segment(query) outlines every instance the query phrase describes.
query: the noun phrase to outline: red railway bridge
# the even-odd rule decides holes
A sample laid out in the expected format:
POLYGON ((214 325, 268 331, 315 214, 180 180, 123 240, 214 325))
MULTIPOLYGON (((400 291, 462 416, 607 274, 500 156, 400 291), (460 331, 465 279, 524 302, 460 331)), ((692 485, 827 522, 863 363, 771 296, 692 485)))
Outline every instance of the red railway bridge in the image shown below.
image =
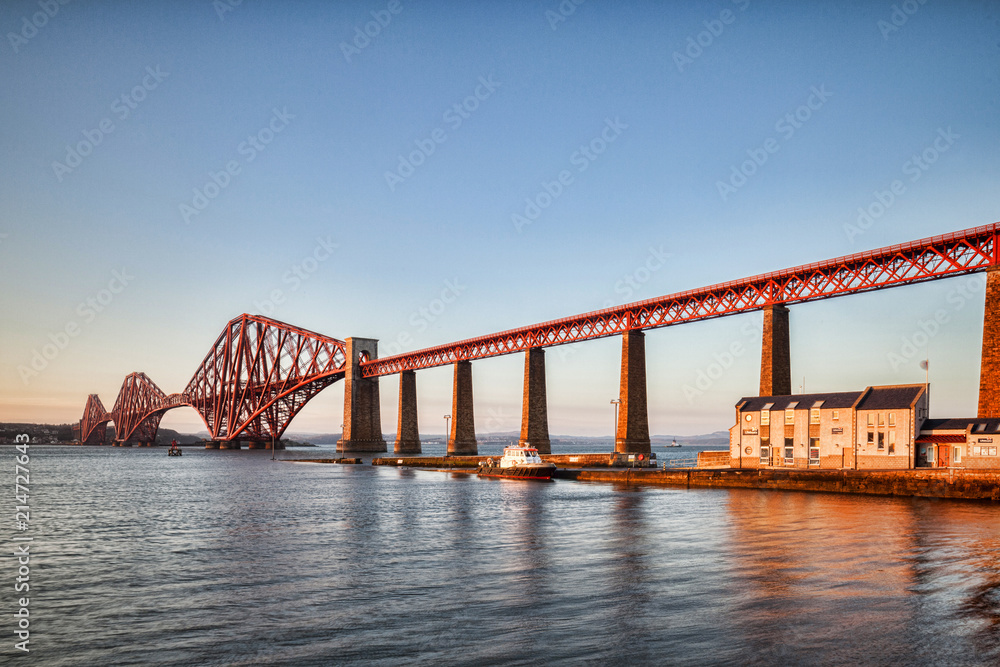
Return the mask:
POLYGON ((521 441, 529 441, 544 453, 550 450, 547 416, 544 348, 613 336, 623 337, 616 452, 649 453, 644 331, 757 310, 763 313, 760 395, 790 395, 789 305, 981 272, 987 273, 978 415, 982 418, 1000 418, 1000 223, 984 226, 792 268, 379 359, 376 339, 351 337, 343 341, 260 316, 242 315, 230 321, 182 393, 166 395, 143 373, 133 373, 125 379, 112 412, 107 412, 96 394, 89 397, 79 428, 81 442, 100 444, 108 422, 115 422, 116 444, 153 443, 162 414, 181 405, 195 408, 208 428, 214 446, 237 447, 245 440, 252 447, 267 447, 278 439, 308 399, 339 379, 345 379, 344 428, 338 451, 385 452, 388 447, 381 433, 378 378, 400 373, 398 423, 394 452, 420 453, 417 417, 416 370, 439 366, 454 365, 453 414, 447 448, 448 454, 472 454, 478 452, 473 415, 472 368, 473 360, 523 352, 525 356, 521 441))

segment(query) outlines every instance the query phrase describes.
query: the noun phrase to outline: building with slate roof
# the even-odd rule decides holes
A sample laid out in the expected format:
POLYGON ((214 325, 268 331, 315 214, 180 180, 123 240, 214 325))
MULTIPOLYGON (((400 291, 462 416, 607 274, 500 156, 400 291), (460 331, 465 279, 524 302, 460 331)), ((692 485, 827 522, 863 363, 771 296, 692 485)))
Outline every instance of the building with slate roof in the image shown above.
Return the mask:
POLYGON ((927 387, 920 385, 869 386, 864 391, 742 398, 736 405, 736 424, 730 431, 731 467, 746 468, 847 469, 906 469, 918 466, 917 441, 928 418, 927 387))

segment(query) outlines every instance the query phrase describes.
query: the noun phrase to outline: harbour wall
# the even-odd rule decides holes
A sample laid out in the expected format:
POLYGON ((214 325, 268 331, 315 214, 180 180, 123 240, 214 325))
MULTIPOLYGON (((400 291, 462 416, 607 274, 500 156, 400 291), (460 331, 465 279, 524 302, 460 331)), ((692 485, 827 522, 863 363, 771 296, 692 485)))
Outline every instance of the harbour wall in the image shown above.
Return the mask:
POLYGON ((555 477, 566 479, 645 485, 679 486, 687 488, 742 488, 768 490, 786 490, 891 496, 903 496, 1000 501, 1000 470, 876 470, 807 471, 762 469, 754 470, 717 469, 713 470, 690 469, 670 470, 637 469, 579 470, 559 468, 555 477))

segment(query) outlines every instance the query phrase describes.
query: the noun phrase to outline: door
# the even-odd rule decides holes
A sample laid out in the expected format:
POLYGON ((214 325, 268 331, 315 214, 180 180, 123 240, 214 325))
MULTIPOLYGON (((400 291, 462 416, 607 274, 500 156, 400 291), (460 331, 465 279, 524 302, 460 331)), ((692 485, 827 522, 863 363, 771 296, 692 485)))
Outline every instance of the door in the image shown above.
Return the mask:
POLYGON ((950 466, 950 462, 951 446, 949 445, 940 444, 938 447, 938 467, 942 467, 945 468, 950 466))

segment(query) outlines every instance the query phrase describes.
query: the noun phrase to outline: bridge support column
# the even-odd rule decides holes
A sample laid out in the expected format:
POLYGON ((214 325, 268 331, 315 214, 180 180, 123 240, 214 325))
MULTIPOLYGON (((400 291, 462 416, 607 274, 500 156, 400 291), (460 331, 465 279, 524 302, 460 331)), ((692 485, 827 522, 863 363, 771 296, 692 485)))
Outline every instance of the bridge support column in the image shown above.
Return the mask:
POLYGON ((618 421, 615 445, 615 451, 621 453, 650 454, 651 448, 648 425, 644 333, 639 330, 629 330, 624 333, 622 339, 622 355, 618 421))
POLYGON ((394 454, 418 454, 422 452, 419 437, 417 410, 416 375, 415 370, 408 370, 400 373, 397 434, 394 446, 394 454))
POLYGON ((451 432, 449 436, 447 448, 447 455, 474 455, 478 454, 473 411, 474 407, 473 400, 472 366, 470 361, 464 360, 455 363, 451 432))
POLYGON ((790 343, 789 330, 789 309, 782 305, 775 304, 767 306, 763 309, 763 330, 759 396, 791 395, 790 343))
POLYGON ((522 402, 522 421, 519 445, 523 446, 529 444, 537 448, 540 454, 551 454, 551 448, 547 418, 547 407, 545 369, 545 350, 541 348, 532 348, 525 351, 524 380, 522 402))
POLYGON ((218 441, 213 441, 208 441, 205 446, 205 449, 220 449, 221 443, 218 441))
POLYGON ((1000 418, 1000 267, 994 267, 987 271, 987 276, 981 361, 978 418, 1000 418))
POLYGON ((344 427, 342 439, 338 441, 336 451, 341 452, 387 452, 387 445, 382 435, 381 430, 378 378, 362 378, 360 363, 377 358, 377 340, 362 338, 347 338, 346 342, 347 354, 344 405, 344 427))

